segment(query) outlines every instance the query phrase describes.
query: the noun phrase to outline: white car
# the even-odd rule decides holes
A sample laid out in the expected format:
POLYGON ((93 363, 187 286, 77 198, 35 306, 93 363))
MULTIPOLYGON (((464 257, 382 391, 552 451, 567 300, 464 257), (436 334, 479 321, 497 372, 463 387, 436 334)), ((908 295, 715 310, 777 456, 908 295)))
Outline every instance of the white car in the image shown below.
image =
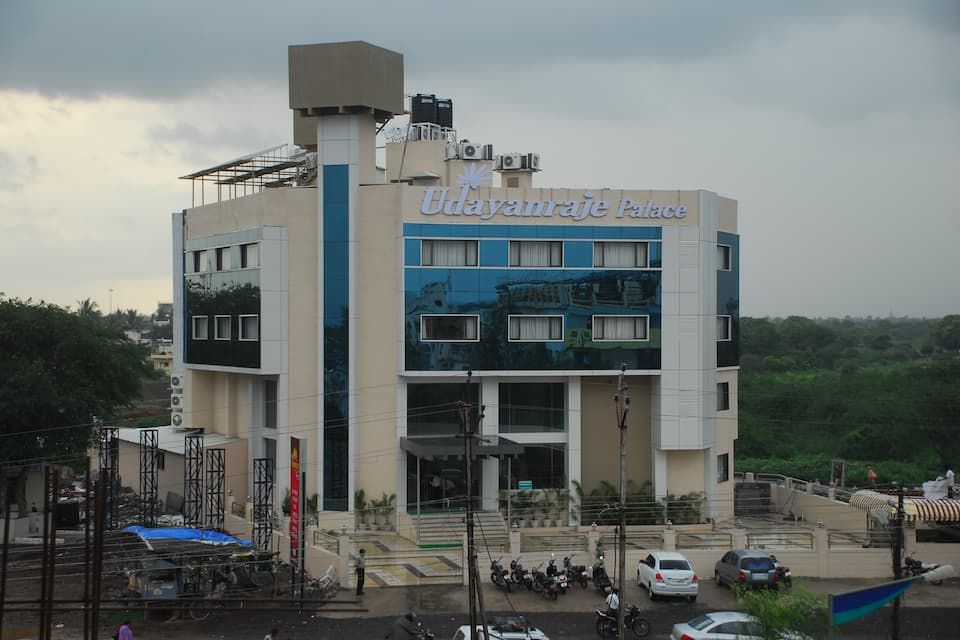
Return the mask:
MULTIPOLYGON (((756 619, 749 615, 741 612, 728 611, 724 612, 714 612, 702 615, 686 623, 680 623, 673 625, 671 640, 761 640, 760 627, 756 619)), ((778 636, 785 640, 809 640, 809 636, 795 632, 789 631, 778 636)))
POLYGON ((637 571, 637 584, 648 591, 649 598, 653 600, 660 596, 676 596, 685 597, 691 602, 696 601, 699 591, 699 578, 690 563, 682 554, 675 552, 656 551, 651 553, 644 559, 639 561, 637 571))
MULTIPOLYGON (((487 623, 490 634, 489 640, 549 640, 548 636, 539 629, 528 624, 522 616, 490 616, 487 623)), ((453 636, 453 640, 470 640, 470 625, 462 625, 453 636)), ((477 625, 477 638, 483 638, 483 625, 477 625)))

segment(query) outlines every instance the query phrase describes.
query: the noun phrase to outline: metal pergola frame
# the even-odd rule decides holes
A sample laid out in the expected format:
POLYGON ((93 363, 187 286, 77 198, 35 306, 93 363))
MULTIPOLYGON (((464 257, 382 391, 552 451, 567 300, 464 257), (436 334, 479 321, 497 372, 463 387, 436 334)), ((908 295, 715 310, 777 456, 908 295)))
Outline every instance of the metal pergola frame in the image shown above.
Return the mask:
POLYGON ((197 182, 200 186, 200 205, 205 204, 206 192, 205 185, 209 183, 217 187, 217 202, 231 199, 270 188, 293 185, 302 174, 302 169, 307 163, 310 152, 291 145, 282 144, 250 154, 195 172, 180 177, 180 179, 191 180, 192 206, 197 206, 196 192, 197 182))

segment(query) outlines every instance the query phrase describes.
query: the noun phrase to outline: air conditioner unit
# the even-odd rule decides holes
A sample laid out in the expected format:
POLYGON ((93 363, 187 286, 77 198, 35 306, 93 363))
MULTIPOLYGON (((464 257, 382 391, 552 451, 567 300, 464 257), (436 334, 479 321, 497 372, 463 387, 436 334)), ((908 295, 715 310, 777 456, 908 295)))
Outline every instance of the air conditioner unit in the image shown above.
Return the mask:
POLYGON ((459 149, 457 144, 453 142, 447 142, 445 150, 445 160, 450 160, 459 158, 459 149))
POLYGON ((174 388, 180 387, 184 386, 183 385, 182 375, 172 375, 170 379, 170 386, 174 388))
POLYGON ((176 427, 180 427, 183 422, 183 416, 179 414, 173 414, 171 420, 172 426, 176 427))
POLYGON ((483 151, 484 145, 471 143, 460 143, 460 158, 463 160, 479 160, 483 159, 483 151))
POLYGON ((501 169, 505 171, 508 170, 518 170, 522 168, 521 155, 517 153, 513 153, 511 154, 506 154, 501 157, 502 162, 501 169))
POLYGON ((171 406, 175 408, 181 406, 182 402, 182 395, 173 394, 171 397, 171 406))
POLYGON ((498 171, 502 170, 503 166, 503 158, 500 154, 494 157, 494 171, 498 171))
POLYGON ((540 171, 540 159, 539 154, 535 153, 528 153, 523 158, 525 166, 524 168, 535 171, 540 171))

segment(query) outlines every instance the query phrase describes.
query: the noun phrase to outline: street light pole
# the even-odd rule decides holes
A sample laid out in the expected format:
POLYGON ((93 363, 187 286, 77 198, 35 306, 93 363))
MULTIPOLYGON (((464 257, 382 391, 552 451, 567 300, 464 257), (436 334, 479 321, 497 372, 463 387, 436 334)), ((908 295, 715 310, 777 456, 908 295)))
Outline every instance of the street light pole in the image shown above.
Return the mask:
POLYGON ((626 522, 627 450, 626 446, 627 418, 629 410, 629 399, 626 394, 627 388, 625 381, 626 364, 622 364, 618 382, 618 392, 615 396, 619 434, 620 458, 620 483, 619 528, 618 587, 620 603, 617 610, 618 640, 625 640, 624 615, 624 603, 626 567, 625 555, 626 549, 626 534, 625 530, 626 522))

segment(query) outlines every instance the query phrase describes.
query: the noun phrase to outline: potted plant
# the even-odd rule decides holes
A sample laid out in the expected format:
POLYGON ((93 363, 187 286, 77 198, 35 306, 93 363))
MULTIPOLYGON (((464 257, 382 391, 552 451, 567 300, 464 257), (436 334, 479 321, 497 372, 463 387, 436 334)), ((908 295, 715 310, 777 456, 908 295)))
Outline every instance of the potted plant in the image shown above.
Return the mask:
POLYGON ((360 530, 365 530, 369 529, 368 514, 368 503, 363 489, 359 489, 355 491, 354 500, 355 522, 355 529, 360 530))
POLYGON ((392 528, 390 522, 394 507, 396 498, 395 494, 387 495, 384 491, 381 498, 372 502, 376 511, 376 525, 379 530, 388 530, 392 528))

